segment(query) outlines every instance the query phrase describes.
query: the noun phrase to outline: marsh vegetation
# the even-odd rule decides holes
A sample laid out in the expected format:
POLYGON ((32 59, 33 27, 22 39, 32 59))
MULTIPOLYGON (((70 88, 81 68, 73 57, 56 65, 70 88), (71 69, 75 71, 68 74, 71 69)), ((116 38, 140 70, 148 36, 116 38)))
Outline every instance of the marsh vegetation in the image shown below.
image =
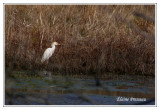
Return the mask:
POLYGON ((83 73, 88 74, 92 74, 93 71, 97 71, 97 66, 103 75, 108 72, 122 74, 128 74, 155 75, 155 46, 154 42, 155 28, 155 22, 135 15, 137 15, 133 13, 139 12, 148 16, 154 19, 155 13, 155 5, 48 5, 6 5, 5 8, 5 62, 6 68, 11 68, 25 70, 38 70, 44 68, 44 65, 40 62, 44 51, 46 48, 50 47, 52 42, 56 41, 64 45, 56 49, 54 56, 49 60, 49 65, 47 70, 51 70, 55 72, 59 72, 59 70, 63 70, 64 73, 69 74, 78 74, 83 73), (136 24, 138 29, 141 29, 141 32, 135 30, 131 24, 132 23, 136 24), (147 32, 151 36, 149 39, 145 36, 147 32), (103 56, 100 66, 98 66, 99 61, 101 58, 103 56), (145 34, 141 33, 146 32, 145 34))

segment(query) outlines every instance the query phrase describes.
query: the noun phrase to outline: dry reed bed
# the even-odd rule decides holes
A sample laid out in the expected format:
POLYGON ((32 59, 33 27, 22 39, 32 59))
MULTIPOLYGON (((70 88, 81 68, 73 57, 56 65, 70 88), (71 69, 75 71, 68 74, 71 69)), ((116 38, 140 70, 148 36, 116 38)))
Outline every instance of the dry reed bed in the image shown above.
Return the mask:
POLYGON ((101 6, 87 5, 67 5, 45 6, 41 5, 35 6, 36 5, 30 6, 20 6, 6 5, 5 8, 5 62, 6 68, 19 69, 44 69, 44 65, 40 61, 43 53, 46 48, 50 47, 51 42, 56 41, 64 45, 57 48, 54 55, 50 58, 49 63, 48 70, 57 71, 62 70, 67 73, 74 74, 84 73, 87 74, 93 74, 91 73, 97 69, 98 61, 104 49, 106 49, 105 56, 102 63, 100 67, 101 73, 106 74, 107 72, 116 73, 128 74, 132 74, 155 75, 155 46, 154 44, 137 33, 136 33, 129 27, 120 19, 119 15, 127 19, 133 18, 133 22, 135 22, 141 29, 154 35, 154 23, 142 19, 137 17, 132 16, 133 11, 139 11, 148 15, 154 16, 154 6, 139 6, 132 6, 122 5, 118 6, 114 5, 107 6, 99 5, 101 6))

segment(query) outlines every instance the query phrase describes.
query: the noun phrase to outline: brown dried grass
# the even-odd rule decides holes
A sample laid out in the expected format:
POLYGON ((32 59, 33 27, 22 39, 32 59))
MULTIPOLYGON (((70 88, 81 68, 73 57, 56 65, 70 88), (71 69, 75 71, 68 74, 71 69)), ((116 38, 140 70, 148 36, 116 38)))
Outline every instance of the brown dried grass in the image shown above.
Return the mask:
MULTIPOLYGON (((134 16, 132 16, 132 12, 136 10, 152 16, 154 16, 154 6, 140 5, 131 5, 133 6, 125 5, 67 5, 49 5, 51 6, 43 5, 18 5, 6 5, 5 8, 5 62, 6 68, 11 67, 14 69, 43 69, 44 65, 40 61, 44 51, 46 48, 50 47, 52 41, 56 41, 64 45, 57 48, 54 55, 50 58, 49 63, 48 70, 57 71, 62 70, 66 73, 73 74, 77 74, 81 73, 90 74, 95 71, 98 65, 98 61, 104 49, 106 49, 106 53, 101 66, 100 65, 100 70, 103 74, 107 74, 107 72, 122 74, 132 74, 155 75, 155 45, 151 42, 146 39, 142 36, 136 33, 123 22, 117 15, 121 15, 127 19, 134 16)), ((154 26, 155 24, 137 17, 134 17, 134 22, 143 30, 153 34, 155 33, 154 26)))

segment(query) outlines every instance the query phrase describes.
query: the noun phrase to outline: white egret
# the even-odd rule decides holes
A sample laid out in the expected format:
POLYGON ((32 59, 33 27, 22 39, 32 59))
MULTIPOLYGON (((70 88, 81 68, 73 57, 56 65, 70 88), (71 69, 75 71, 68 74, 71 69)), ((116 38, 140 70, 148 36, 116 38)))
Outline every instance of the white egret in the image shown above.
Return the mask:
POLYGON ((51 57, 55 50, 56 46, 57 45, 61 45, 59 43, 55 42, 54 42, 51 44, 52 48, 47 48, 44 53, 41 60, 42 64, 45 60, 46 61, 51 57))

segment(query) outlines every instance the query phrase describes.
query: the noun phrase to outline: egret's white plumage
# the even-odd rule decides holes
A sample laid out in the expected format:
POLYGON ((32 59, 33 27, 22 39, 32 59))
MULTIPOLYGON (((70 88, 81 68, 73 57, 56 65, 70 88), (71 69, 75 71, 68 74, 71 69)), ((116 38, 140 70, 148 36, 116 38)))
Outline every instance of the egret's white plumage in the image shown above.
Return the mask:
POLYGON ((61 45, 56 42, 53 42, 51 46, 53 47, 51 48, 47 48, 44 53, 41 60, 42 63, 50 58, 54 52, 56 47, 54 46, 59 45, 61 45))

